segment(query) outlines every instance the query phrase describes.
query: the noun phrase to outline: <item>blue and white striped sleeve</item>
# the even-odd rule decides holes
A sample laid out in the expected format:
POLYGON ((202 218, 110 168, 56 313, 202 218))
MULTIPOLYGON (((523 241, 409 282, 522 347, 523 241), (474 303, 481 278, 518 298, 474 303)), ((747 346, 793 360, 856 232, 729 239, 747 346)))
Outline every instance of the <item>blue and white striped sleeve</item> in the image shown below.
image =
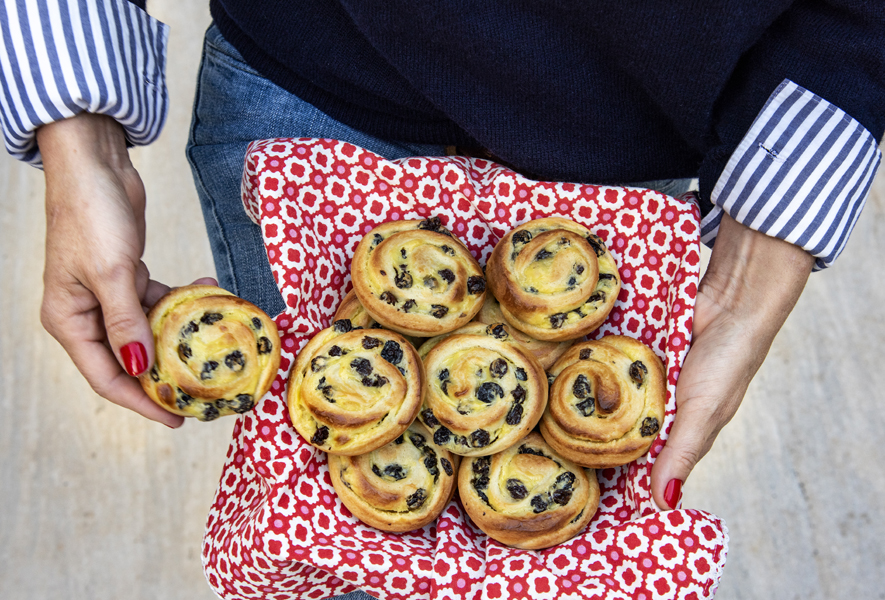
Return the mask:
POLYGON ((707 246, 713 244, 724 211, 737 221, 753 229, 800 246, 816 257, 815 271, 830 266, 842 251, 867 198, 873 178, 882 159, 882 154, 873 135, 859 123, 834 105, 786 79, 773 93, 728 161, 711 194, 714 209, 702 220, 702 239, 707 246))
POLYGON ((135 145, 145 145, 157 138, 165 120, 167 109, 165 67, 168 27, 126 0, 2 0, 0 7, 0 112, 6 148, 14 157, 39 167, 42 163, 36 140, 36 130, 42 125, 69 117, 84 111, 111 116, 123 125, 129 142, 135 145))

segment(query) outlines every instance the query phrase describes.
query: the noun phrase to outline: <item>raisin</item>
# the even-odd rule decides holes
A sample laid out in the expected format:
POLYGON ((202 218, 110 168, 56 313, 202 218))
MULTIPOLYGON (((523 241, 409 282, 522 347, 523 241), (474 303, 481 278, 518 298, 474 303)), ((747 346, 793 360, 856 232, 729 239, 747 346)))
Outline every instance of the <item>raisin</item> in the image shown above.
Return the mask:
POLYGON ((432 409, 427 408, 421 412, 421 417, 424 423, 428 428, 433 429, 439 426, 439 422, 433 413, 432 409))
POLYGON ((490 435, 487 430, 479 429, 470 434, 470 445, 475 448, 481 448, 487 446, 491 441, 490 435))
POLYGON ((485 279, 481 276, 472 276, 468 278, 467 285, 468 292, 473 295, 484 293, 486 288, 486 283, 485 279))
POLYGON ((490 457, 486 456, 478 458, 473 461, 472 469, 475 474, 488 476, 490 467, 490 457))
POLYGON ((347 353, 341 349, 341 347, 337 345, 333 345, 329 350, 329 356, 334 357, 338 357, 343 355, 347 353))
POLYGON ((179 357, 182 362, 186 362, 192 355, 192 350, 188 344, 181 342, 178 347, 178 353, 179 357))
POLYGON ((434 442, 438 445, 444 445, 448 443, 451 436, 451 431, 447 428, 441 425, 434 434, 434 442))
POLYGON ((327 440, 329 435, 329 431, 328 427, 324 426, 320 426, 313 435, 311 439, 311 443, 318 446, 321 446, 325 444, 327 440))
POLYGON ((236 396, 237 405, 232 407, 234 411, 239 414, 242 414, 248 411, 254 407, 254 400, 251 394, 240 394, 236 396))
POLYGON ((363 376, 367 376, 371 374, 373 369, 371 363, 368 359, 364 358, 356 358, 351 361, 350 366, 359 374, 363 376))
POLYGON ((454 440, 453 440, 455 444, 460 445, 467 447, 470 447, 470 444, 466 436, 454 436, 454 440))
POLYGON ((160 378, 157 370, 156 365, 151 369, 150 374, 151 379, 155 382, 159 382, 160 378))
POLYGON ((573 276, 568 280, 567 284, 569 288, 569 289, 573 289, 575 287, 576 283, 577 282, 575 277, 573 276))
POLYGON ((544 457, 546 458, 546 455, 540 450, 526 445, 522 445, 518 450, 518 454, 529 454, 544 457))
POLYGON ((520 480, 511 478, 507 480, 506 487, 512 498, 517 500, 521 500, 527 497, 528 491, 524 484, 520 480))
POLYGON ((485 382, 476 389, 476 397, 481 401, 487 404, 491 403, 495 400, 496 396, 500 398, 504 398, 504 392, 501 386, 493 382, 485 382))
POLYGON ((576 476, 571 472, 567 471, 559 475, 554 483, 555 489, 571 490, 575 481, 576 481, 576 476))
POLYGON ((526 397, 526 393, 525 389, 521 386, 517 385, 512 391, 511 393, 516 403, 519 404, 523 403, 526 397))
POLYGON ((334 400, 332 400, 333 393, 334 391, 332 385, 320 385, 317 389, 322 392, 323 396, 328 399, 332 403, 334 403, 334 400))
POLYGON ((385 302, 390 305, 397 305, 397 299, 390 291, 385 291, 379 297, 381 301, 385 302))
POLYGON ((416 433, 409 433, 409 437, 410 441, 416 448, 421 449, 425 447, 426 441, 423 435, 416 433))
POLYGON ((455 280, 455 276, 453 272, 449 269, 443 269, 438 272, 439 276, 447 283, 451 283, 455 280))
POLYGON ((518 425, 521 421, 523 414, 523 408, 521 404, 514 404, 511 408, 507 415, 505 420, 507 424, 513 426, 518 425))
POLYGON ((261 320, 257 317, 253 317, 251 321, 252 325, 252 326, 255 330, 259 330, 262 329, 262 324, 261 320))
POLYGON ((390 381, 388 379, 382 376, 376 374, 372 377, 364 377, 361 381, 362 385, 368 387, 382 387, 390 381))
POLYGON ((601 238, 593 234, 589 234, 586 239, 593 249, 598 258, 604 255, 606 251, 605 246, 601 238))
POLYGON ((381 345, 381 341, 376 338, 367 336, 362 339, 362 347, 367 350, 375 348, 381 345))
POLYGON ((579 355, 579 359, 582 360, 586 360, 590 359, 592 353, 592 349, 588 348, 585 348, 580 350, 579 355))
POLYGON ((567 313, 557 313, 549 317, 552 328, 557 329, 562 327, 567 318, 567 313))
POLYGON ((385 344, 381 352, 381 357, 392 364, 397 364, 402 360, 404 355, 401 347, 396 341, 388 340, 385 344))
POLYGON ((404 270, 400 271, 394 267, 395 275, 394 281, 397 288, 402 289, 407 289, 412 287, 413 283, 412 276, 408 272, 405 265, 400 265, 400 268, 404 270))
POLYGON ((407 252, 405 248, 401 248, 400 252, 403 259, 407 258, 407 252))
POLYGON ((272 344, 269 338, 263 336, 259 338, 257 344, 257 348, 259 355, 264 354, 269 354, 272 350, 272 344))
POLYGON ((525 230, 521 230, 514 233, 511 238, 513 244, 524 244, 529 242, 533 237, 530 231, 525 230))
POLYGON ((570 242, 567 238, 563 237, 562 236, 558 242, 559 246, 570 246, 570 242))
POLYGON ((616 276, 614 274, 604 273, 603 274, 599 274, 598 279, 601 280, 616 280, 616 276))
POLYGON ((601 291, 596 291, 588 298, 587 303, 603 302, 606 300, 606 296, 605 292, 601 291))
POLYGON ((384 237, 379 234, 375 233, 373 239, 373 246, 378 244, 383 241, 384 237))
POLYGON ((225 365, 230 369, 236 372, 240 371, 244 368, 245 364, 245 359, 240 351, 236 350, 225 357, 225 365))
POLYGON ((504 376, 508 371, 508 363, 503 359, 499 358, 490 363, 490 372, 492 376, 496 378, 500 378, 504 376))
POLYGON ((335 332, 341 333, 345 333, 350 332, 353 328, 351 321, 348 319, 341 319, 332 323, 332 327, 335 332))
POLYGON ((408 312, 413 308, 417 305, 416 304, 415 300, 411 299, 408 299, 403 305, 401 309, 404 312, 408 312))
POLYGON ((448 369, 447 368, 442 370, 438 373, 438 378, 441 382, 446 380, 450 377, 450 373, 448 369))
POLYGON ((176 405, 180 410, 190 405, 193 401, 193 397, 189 395, 184 392, 179 388, 177 388, 176 405))
POLYGON ((219 417, 220 414, 218 408, 213 404, 206 403, 203 408, 202 421, 211 421, 219 417))
POLYGON ((219 313, 210 313, 206 312, 200 319, 201 323, 208 325, 212 325, 218 321, 222 320, 223 316, 219 313))
POLYGON ((560 505, 567 505, 571 498, 573 493, 571 490, 554 490, 551 495, 553 501, 560 505))
POLYGON ((486 330, 487 335, 490 335, 495 338, 500 340, 508 337, 508 333, 506 329, 503 324, 495 324, 487 327, 486 330))
POLYGON ((579 399, 584 399, 588 397, 593 393, 589 381, 585 375, 581 374, 576 379, 573 385, 572 392, 575 397, 579 399))
POLYGON ((485 503, 490 506, 491 506, 489 500, 487 496, 483 491, 477 490, 476 492, 479 498, 485 503))
POLYGON ((437 460, 435 452, 431 448, 427 447, 424 450, 429 451, 423 462, 430 475, 436 477, 439 473, 437 460))
POLYGON ((536 254, 534 260, 537 261, 544 260, 553 256, 553 253, 546 250, 547 249, 542 249, 541 251, 536 254))
POLYGON ((432 289, 436 288, 438 284, 436 279, 432 277, 428 276, 423 279, 423 283, 425 287, 432 289))
POLYGON ((428 497, 424 488, 418 488, 414 493, 407 497, 406 501, 408 506, 410 510, 414 510, 422 506, 428 497))
POLYGON ((640 361, 635 361, 630 365, 629 374, 632 380, 637 383, 637 388, 641 387, 648 372, 647 367, 640 361))
POLYGON ((392 464, 385 467, 384 472, 385 475, 397 481, 405 478, 406 474, 404 470, 400 465, 396 464, 392 464))
POLYGON ((641 427, 641 436, 646 437, 654 435, 658 432, 660 427, 657 419, 653 417, 648 417, 643 420, 641 427))
POLYGON ((595 411, 595 399, 591 397, 576 404, 575 407, 581 412, 582 416, 587 417, 592 416, 595 411))
POLYGON ((533 508, 533 512, 536 514, 546 511, 548 507, 548 501, 544 496, 540 495, 535 495, 531 500, 531 504, 533 508))
POLYGON ((487 489, 490 481, 488 474, 482 474, 472 480, 473 487, 478 491, 482 490, 487 489))
POLYGON ((571 311, 578 315, 579 318, 582 318, 586 315, 580 310, 580 308, 571 311))
POLYGON ((420 222, 417 228, 430 231, 439 231, 444 228, 438 216, 434 216, 420 222))
POLYGON ((181 337, 186 337, 191 335, 199 330, 199 325, 195 321, 191 321, 181 329, 180 334, 181 337))
POLYGON ((532 286, 526 289, 526 291, 530 293, 536 294, 538 293, 538 289, 532 286))
POLYGON ((440 458, 440 462, 447 476, 453 476, 453 467, 450 461, 444 457, 440 458))
POLYGON ((395 444, 400 445, 403 443, 404 443, 404 437, 405 436, 401 435, 395 440, 395 444))
POLYGON ((438 319, 442 319, 447 313, 449 309, 444 306, 435 304, 431 306, 432 310, 429 312, 432 316, 438 319))
POLYGON ((527 379, 527 375, 526 371, 522 368, 518 367, 515 372, 516 378, 517 380, 522 381, 526 381, 527 379))
POLYGON ((579 275, 580 275, 584 272, 585 268, 582 264, 575 264, 575 272, 579 275))
POLYGON ((311 364, 311 368, 312 372, 316 373, 320 371, 325 368, 328 358, 324 356, 319 356, 312 359, 311 364))
POLYGON ((455 255, 455 250, 450 247, 446 245, 442 245, 441 249, 443 253, 448 255, 453 256, 455 255))
POLYGON ((213 377, 212 372, 219 367, 219 362, 211 360, 204 363, 202 370, 200 374, 200 379, 203 380, 211 379, 213 377))
POLYGON ((377 465, 373 464, 372 467, 372 472, 377 476, 380 478, 383 478, 383 474, 381 470, 377 465))

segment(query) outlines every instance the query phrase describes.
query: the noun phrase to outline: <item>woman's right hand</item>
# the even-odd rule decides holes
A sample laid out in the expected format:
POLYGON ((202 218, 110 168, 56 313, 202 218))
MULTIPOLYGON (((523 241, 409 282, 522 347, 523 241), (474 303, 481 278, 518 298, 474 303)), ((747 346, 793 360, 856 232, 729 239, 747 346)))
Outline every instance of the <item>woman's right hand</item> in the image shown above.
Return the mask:
POLYGON ((96 393, 113 402, 173 428, 183 424, 183 417, 165 411, 148 397, 134 377, 152 368, 154 352, 153 336, 144 312, 170 288, 151 279, 147 268, 141 260, 145 238, 145 195, 143 183, 129 159, 122 127, 110 117, 86 113, 41 127, 36 134, 43 158, 46 184, 46 250, 41 320, 47 331, 59 341, 96 393))

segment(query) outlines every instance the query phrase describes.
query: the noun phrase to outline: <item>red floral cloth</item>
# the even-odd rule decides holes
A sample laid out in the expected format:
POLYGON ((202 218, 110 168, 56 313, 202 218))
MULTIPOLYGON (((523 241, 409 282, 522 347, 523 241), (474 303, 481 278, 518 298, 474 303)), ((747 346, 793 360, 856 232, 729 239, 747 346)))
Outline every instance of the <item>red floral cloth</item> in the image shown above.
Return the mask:
POLYGON ((534 182, 488 160, 459 157, 413 158, 389 161, 354 145, 331 140, 279 139, 252 142, 247 155, 242 188, 245 210, 261 226, 272 271, 288 309, 276 317, 283 344, 281 368, 270 392, 237 422, 205 533, 202 556, 209 584, 223 598, 320 599, 359 588, 383 600, 545 598, 618 599, 711 599, 720 579, 727 552, 727 531, 721 519, 696 509, 658 512, 649 492, 649 468, 663 446, 675 413, 674 387, 688 346, 700 265, 697 205, 643 189, 534 182), (497 240, 520 222, 559 214, 581 223, 603 238, 619 265, 623 286, 612 314, 594 335, 625 334, 647 343, 667 364, 667 415, 660 434, 647 457, 625 466, 598 472, 602 492, 599 510, 583 535, 542 552, 511 549, 491 540, 470 522, 457 500, 450 503, 436 523, 406 534, 385 533, 362 524, 339 502, 330 482, 325 455, 304 442, 290 425, 285 396, 288 374, 298 351, 316 332, 325 327, 350 285, 350 259, 361 236, 384 221, 422 218, 438 215, 484 265, 497 240))

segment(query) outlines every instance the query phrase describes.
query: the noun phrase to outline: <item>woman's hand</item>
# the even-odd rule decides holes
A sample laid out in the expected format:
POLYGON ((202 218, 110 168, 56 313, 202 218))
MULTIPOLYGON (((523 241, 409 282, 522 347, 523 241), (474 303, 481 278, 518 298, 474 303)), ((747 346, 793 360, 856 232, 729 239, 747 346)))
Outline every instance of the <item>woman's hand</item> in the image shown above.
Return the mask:
POLYGON ((122 127, 110 117, 83 113, 77 116, 41 127, 37 134, 45 169, 47 230, 43 297, 41 320, 47 331, 60 342, 94 390, 106 399, 171 427, 181 426, 183 418, 166 411, 149 399, 135 377, 152 367, 154 353, 153 336, 144 312, 170 288, 150 279, 148 269, 141 260, 145 238, 145 192, 141 179, 129 160, 122 127))
POLYGON ((695 465, 710 449, 720 430, 735 414, 753 377, 761 365, 775 337, 801 294, 815 259, 799 247, 749 229, 724 215, 707 271, 700 283, 693 322, 693 340, 681 371, 676 390, 677 414, 665 446, 657 458, 652 470, 652 490, 655 501, 663 509, 675 509, 681 496, 681 487, 695 465))

